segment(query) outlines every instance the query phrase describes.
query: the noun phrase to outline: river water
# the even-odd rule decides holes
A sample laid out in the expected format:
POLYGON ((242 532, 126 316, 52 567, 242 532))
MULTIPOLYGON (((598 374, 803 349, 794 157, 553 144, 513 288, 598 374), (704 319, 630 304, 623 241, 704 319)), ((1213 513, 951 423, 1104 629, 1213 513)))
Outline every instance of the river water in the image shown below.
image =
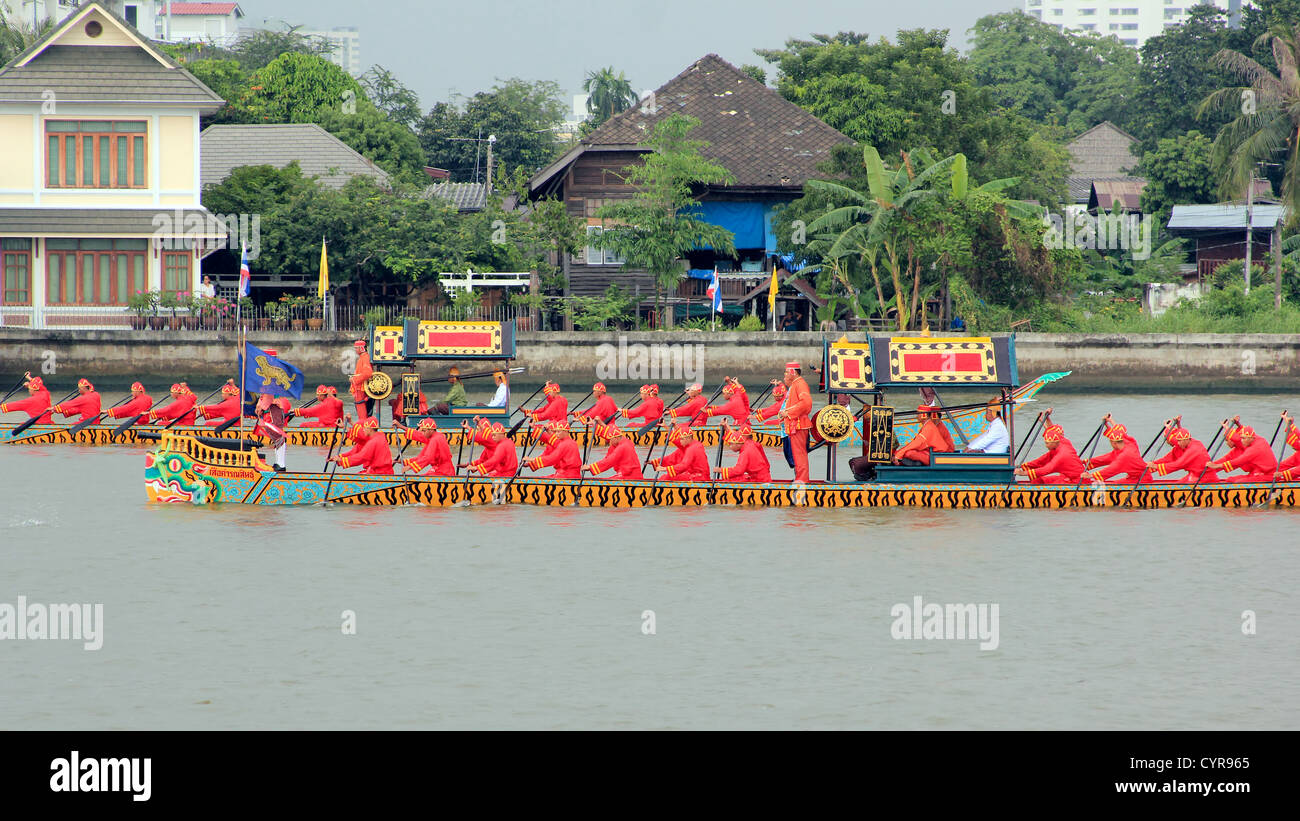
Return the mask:
MULTIPOLYGON (((0 447, 0 603, 102 603, 102 648, 87 651, 81 641, 0 640, 0 729, 448 728, 1300 728, 1300 511, 964 511, 771 509, 605 510, 510 507, 371 509, 147 506, 140 449, 0 447), (998 605, 996 642, 894 638, 896 608, 922 603, 998 605)), ((1237 413, 1267 436, 1294 396, 1072 395, 1049 386, 1021 417, 1021 436, 1037 410, 1049 405, 1079 447, 1109 410, 1146 446, 1163 418, 1181 412, 1193 433, 1207 442, 1221 418, 1237 413)), ((291 465, 318 470, 321 453, 301 448, 290 453, 291 465)), ((770 452, 777 477, 789 476, 777 452, 770 452)))

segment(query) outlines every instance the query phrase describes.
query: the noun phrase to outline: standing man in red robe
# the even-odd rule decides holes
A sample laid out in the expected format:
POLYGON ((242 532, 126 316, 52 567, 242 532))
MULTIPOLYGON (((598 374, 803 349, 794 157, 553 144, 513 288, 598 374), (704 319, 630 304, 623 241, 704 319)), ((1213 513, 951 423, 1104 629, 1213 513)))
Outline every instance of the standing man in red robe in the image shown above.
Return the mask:
POLYGON ((809 482, 809 470, 807 452, 808 433, 812 426, 810 416, 812 405, 811 393, 808 385, 801 374, 801 368, 797 362, 787 362, 783 379, 787 392, 784 409, 778 412, 776 419, 784 423, 784 429, 790 443, 791 455, 794 460, 795 482, 809 482))
POLYGON ((645 478, 641 469, 641 461, 629 436, 614 424, 598 426, 596 434, 610 443, 607 453, 604 459, 583 466, 583 470, 590 472, 594 476, 611 469, 615 471, 615 478, 622 480, 641 480, 645 478))
MULTIPOLYGON (((1244 471, 1243 475, 1220 478, 1226 482, 1271 482, 1278 470, 1277 461, 1268 442, 1257 436, 1255 430, 1250 426, 1230 428, 1225 422, 1226 439, 1234 448, 1221 460, 1209 463, 1212 470, 1221 470, 1226 473, 1238 470, 1244 471)), ((1234 423, 1240 421, 1234 417, 1234 423)))
POLYGON ((176 383, 171 386, 170 393, 173 401, 149 412, 149 421, 155 423, 160 422, 167 423, 179 419, 176 425, 193 425, 196 420, 195 405, 197 398, 184 383, 176 383))
POLYGON ((77 422, 84 422, 92 420, 98 417, 101 411, 101 396, 94 389, 93 384, 83 377, 78 382, 78 396, 70 401, 63 402, 53 408, 54 412, 66 416, 81 414, 77 422))
POLYGON ((209 405, 198 405, 198 412, 204 416, 206 426, 218 426, 232 419, 239 419, 241 408, 239 400, 239 387, 235 383, 233 379, 229 379, 226 384, 222 386, 221 393, 224 398, 220 403, 209 405))
POLYGON ((1164 477, 1185 470, 1187 475, 1170 481, 1185 483, 1204 482, 1213 483, 1218 481, 1217 472, 1205 470, 1211 458, 1204 444, 1192 437, 1189 431, 1173 422, 1166 424, 1165 435, 1166 441, 1171 447, 1170 451, 1160 458, 1146 464, 1153 475, 1164 477))
POLYGON ((358 415, 359 421, 363 421, 369 416, 374 404, 374 400, 367 396, 364 390, 365 383, 373 375, 374 371, 367 350, 367 342, 363 339, 358 339, 354 343, 357 359, 356 366, 350 380, 351 391, 358 415))
POLYGON ((630 410, 624 409, 619 412, 623 417, 629 419, 640 418, 644 420, 643 427, 651 425, 659 421, 664 412, 664 403, 658 396, 659 388, 657 384, 642 385, 639 391, 642 402, 630 410))
POLYGON ((428 467, 427 475, 440 476, 453 476, 457 473, 452 459, 449 445, 445 437, 437 428, 436 421, 430 417, 420 420, 417 430, 407 427, 403 428, 403 433, 408 440, 422 443, 424 448, 414 457, 403 460, 403 465, 408 472, 418 474, 428 467))
POLYGON ((553 423, 541 434, 547 447, 543 454, 529 461, 526 465, 535 472, 545 467, 553 467, 553 474, 548 478, 565 479, 579 479, 582 465, 581 454, 576 441, 572 438, 567 422, 553 423))
POLYGON ((287 440, 286 435, 286 414, 283 403, 273 401, 269 394, 261 394, 255 407, 255 414, 259 421, 253 433, 268 437, 270 446, 274 451, 274 461, 272 465, 276 472, 286 471, 287 440))
POLYGON ((0 405, 0 414, 11 412, 23 412, 28 413, 29 417, 39 417, 36 423, 43 424, 52 422, 51 396, 40 377, 33 377, 27 372, 25 386, 30 394, 27 399, 12 401, 0 405))
POLYGON ((152 398, 146 394, 144 386, 138 381, 131 385, 131 399, 122 406, 108 410, 108 416, 115 419, 133 416, 138 416, 137 422, 148 422, 147 413, 153 404, 152 398))
POLYGON ((651 459, 649 464, 656 471, 664 471, 668 480, 695 481, 708 481, 710 474, 710 467, 708 457, 701 442, 695 438, 688 427, 678 424, 671 431, 669 441, 675 448, 674 452, 662 458, 651 459))
POLYGON ((1037 459, 1024 463, 1015 469, 1016 474, 1026 476, 1031 484, 1078 484, 1084 468, 1072 443, 1066 438, 1062 426, 1050 423, 1050 410, 1045 416, 1043 438, 1047 451, 1037 459))

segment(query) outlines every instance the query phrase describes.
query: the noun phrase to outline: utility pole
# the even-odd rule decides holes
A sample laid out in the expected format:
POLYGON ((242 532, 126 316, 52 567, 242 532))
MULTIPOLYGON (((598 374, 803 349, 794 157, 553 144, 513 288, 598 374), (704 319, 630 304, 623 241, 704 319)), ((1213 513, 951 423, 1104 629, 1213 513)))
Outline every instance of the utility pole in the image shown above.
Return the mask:
POLYGON ((486 172, 485 197, 490 196, 492 192, 493 176, 493 146, 496 141, 495 134, 489 136, 487 140, 486 159, 486 172))
POLYGON ((1244 274, 1244 292, 1247 297, 1250 293, 1253 237, 1253 225, 1252 220, 1254 177, 1253 173, 1248 183, 1246 214, 1246 244, 1243 276, 1244 274))

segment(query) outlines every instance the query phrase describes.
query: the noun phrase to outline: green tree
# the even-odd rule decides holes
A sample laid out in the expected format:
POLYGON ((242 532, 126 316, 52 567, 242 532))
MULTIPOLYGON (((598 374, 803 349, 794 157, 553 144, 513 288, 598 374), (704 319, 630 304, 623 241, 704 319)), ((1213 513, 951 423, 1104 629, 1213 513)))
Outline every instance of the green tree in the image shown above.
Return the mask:
POLYGON ((361 83, 365 90, 369 99, 391 120, 413 130, 421 118, 421 112, 418 96, 410 89, 399 81, 393 73, 377 64, 370 67, 361 77, 361 83))
POLYGON ((323 108, 333 108, 342 111, 357 105, 357 100, 364 100, 364 91, 358 83, 340 67, 319 56, 297 52, 288 52, 277 57, 255 75, 254 94, 249 101, 249 108, 267 122, 293 123, 314 122, 317 114, 323 108))
POLYGON ((371 160, 400 180, 414 185, 428 182, 423 173, 424 155, 417 137, 406 127, 388 117, 368 101, 362 100, 357 105, 355 113, 346 113, 334 107, 320 108, 312 119, 359 153, 371 160))
POLYGON ((1167 224, 1174 205, 1185 204, 1202 204, 1215 201, 1215 186, 1211 160, 1212 142, 1198 131, 1192 131, 1186 134, 1158 140, 1156 149, 1143 155, 1137 173, 1148 181, 1141 196, 1141 211, 1154 215, 1157 224, 1162 227, 1167 224))
POLYGON ((521 167, 531 174, 554 159, 558 147, 554 131, 563 121, 567 109, 559 86, 550 80, 532 83, 516 78, 496 84, 492 90, 477 93, 467 101, 463 113, 447 103, 437 103, 420 122, 417 132, 426 157, 426 164, 451 170, 454 180, 473 180, 475 168, 485 168, 482 141, 493 135, 497 138, 494 148, 495 160, 503 166, 521 167))
POLYGON ((583 83, 582 90, 589 95, 586 103, 589 119, 593 126, 598 126, 613 116, 629 108, 637 102, 638 96, 621 71, 616 74, 614 68, 610 66, 589 72, 583 83))
POLYGON ((1135 109, 1134 100, 1140 68, 1137 50, 1122 44, 1116 36, 1103 37, 1093 34, 1071 36, 1076 48, 1076 57, 1071 86, 1062 99, 1066 113, 1063 124, 1070 135, 1077 135, 1102 122, 1109 121, 1128 131, 1132 125, 1135 109))
POLYGON ((1064 120, 1064 98, 1073 89, 1081 55, 1072 35, 1018 10, 989 15, 979 19, 970 31, 972 46, 969 56, 970 67, 977 82, 990 91, 994 104, 1038 122, 1044 122, 1053 116, 1064 120))
POLYGON ((282 31, 255 29, 242 36, 227 53, 247 71, 260 70, 285 54, 294 53, 324 57, 332 54, 335 48, 334 44, 320 37, 302 35, 298 33, 299 26, 291 26, 282 31))
POLYGON ((665 289, 675 287, 685 273, 680 261, 693 249, 711 247, 720 254, 735 254, 734 236, 731 232, 702 220, 692 211, 700 205, 695 192, 705 185, 729 183, 734 179, 728 170, 700 156, 699 149, 708 144, 689 139, 690 131, 698 125, 698 119, 674 113, 656 123, 644 146, 650 149, 642 163, 625 168, 625 179, 636 190, 632 197, 599 208, 597 216, 610 222, 595 242, 625 258, 624 268, 645 270, 654 276, 656 285, 655 304, 657 314, 662 310, 662 296, 665 289))
POLYGON ((740 66, 740 70, 759 83, 765 85, 767 81, 765 69, 761 66, 750 64, 744 64, 740 66))
POLYGON ((1213 161, 1220 182, 1219 189, 1224 198, 1243 197, 1260 163, 1281 162, 1284 166, 1280 196, 1294 214, 1300 202, 1300 139, 1300 70, 1296 67, 1300 56, 1300 23, 1290 25, 1278 23, 1259 38, 1258 43, 1269 47, 1279 71, 1275 74, 1255 59, 1239 52, 1224 49, 1215 55, 1214 63, 1245 81, 1246 85, 1223 88, 1207 96, 1200 107, 1201 112, 1231 112, 1233 119, 1219 130, 1213 145, 1213 161))

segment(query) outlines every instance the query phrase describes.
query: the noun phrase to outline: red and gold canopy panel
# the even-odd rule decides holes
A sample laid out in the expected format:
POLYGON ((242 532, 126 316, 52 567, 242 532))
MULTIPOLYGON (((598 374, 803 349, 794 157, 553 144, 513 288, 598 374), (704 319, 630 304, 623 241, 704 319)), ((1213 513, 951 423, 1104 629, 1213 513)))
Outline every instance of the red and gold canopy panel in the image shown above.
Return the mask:
POLYGON ((847 346, 830 346, 829 351, 826 381, 826 392, 862 390, 863 391, 874 389, 869 345, 864 344, 847 346))
POLYGON ((404 344, 404 329, 400 326, 379 326, 374 329, 371 354, 371 363, 378 363, 404 361, 405 357, 404 344))
POLYGON ((926 338, 905 337, 890 339, 888 346, 889 382, 918 382, 976 384, 998 381, 994 343, 990 338, 967 337, 947 338, 926 338))
POLYGON ((419 356, 476 356, 487 357, 504 355, 502 325, 498 322, 458 322, 422 321, 419 325, 417 344, 415 354, 419 356))

